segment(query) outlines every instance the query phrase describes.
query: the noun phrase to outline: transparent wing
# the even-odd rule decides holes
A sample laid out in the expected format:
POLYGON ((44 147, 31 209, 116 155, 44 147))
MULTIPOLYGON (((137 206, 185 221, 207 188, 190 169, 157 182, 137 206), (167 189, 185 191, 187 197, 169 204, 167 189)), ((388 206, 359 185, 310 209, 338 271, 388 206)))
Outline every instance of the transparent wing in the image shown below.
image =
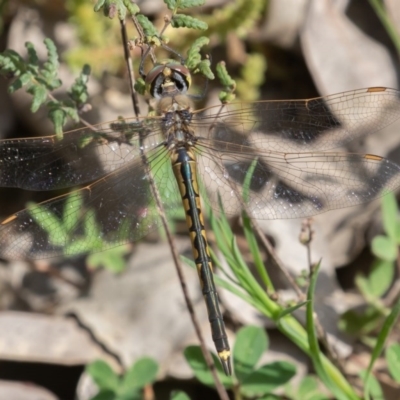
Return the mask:
POLYGON ((50 190, 69 187, 90 182, 113 171, 134 160, 140 152, 138 136, 140 132, 145 132, 147 149, 153 148, 159 144, 162 139, 160 134, 159 119, 148 119, 143 123, 117 120, 95 126, 91 128, 84 128, 65 133, 61 141, 54 136, 20 139, 0 140, 0 187, 17 187, 30 190, 50 190))
POLYGON ((196 145, 203 184, 208 190, 212 207, 218 210, 218 195, 222 198, 227 214, 240 213, 245 177, 252 165, 254 169, 250 182, 248 207, 255 218, 265 219, 306 217, 329 210, 367 202, 380 196, 383 192, 397 188, 400 184, 399 166, 378 156, 323 152, 327 149, 338 147, 355 138, 375 132, 400 118, 400 100, 399 91, 385 88, 368 88, 307 100, 269 101, 247 104, 233 104, 224 109, 212 108, 196 114, 193 124, 197 129, 199 139, 196 145))
POLYGON ((193 123, 200 137, 214 141, 214 145, 219 148, 223 148, 226 143, 234 143, 247 146, 251 145, 260 150, 268 150, 280 152, 318 151, 336 148, 352 140, 375 132, 392 123, 400 118, 400 92, 394 89, 384 88, 369 88, 351 91, 313 99, 303 100, 266 101, 250 103, 242 103, 232 104, 223 108, 219 107, 213 107, 197 113, 193 123))
MULTIPOLYGON (((13 215, 0 224, 0 255, 7 258, 20 259, 38 259, 60 255, 72 255, 103 250, 139 239, 160 224, 160 214, 155 205, 154 197, 151 191, 149 177, 139 158, 128 165, 90 185, 69 194, 30 207, 13 215)), ((163 147, 149 155, 155 182, 163 197, 163 204, 168 217, 174 217, 181 207, 181 201, 178 188, 172 172, 169 160, 163 147)))
MULTIPOLYGON (((369 88, 311 100, 259 102, 248 104, 234 105, 220 113, 217 107, 195 114, 192 124, 199 138, 196 145, 203 184, 211 193, 211 203, 215 208, 220 194, 228 213, 237 213, 240 209, 245 178, 250 168, 254 168, 250 183, 249 208, 255 218, 292 218, 309 216, 331 209, 367 202, 399 186, 399 167, 389 161, 377 156, 318 152, 339 146, 352 139, 379 130, 400 117, 399 92, 393 89, 369 88)), ((157 145, 163 142, 158 119, 149 118, 136 125, 116 121, 114 125, 98 126, 95 131, 87 128, 67 133, 60 142, 54 137, 0 141, 0 185, 39 190, 47 190, 75 185, 95 180, 107 174, 104 178, 68 196, 60 197, 14 214, 0 225, 0 255, 13 258, 42 258, 59 254, 75 255, 82 252, 103 250, 128 241, 135 241, 159 224, 159 214, 154 205, 154 197, 140 157, 141 150, 148 155, 168 215, 174 216, 181 205, 178 190, 165 148, 157 145), (139 133, 146 137, 141 149, 138 137, 139 133)))
POLYGON ((256 151, 252 148, 230 144, 225 151, 217 151, 212 147, 198 146, 199 168, 204 187, 208 189, 210 205, 218 211, 218 196, 222 199, 226 214, 237 214, 242 208, 244 182, 249 171, 253 168, 249 187, 248 208, 253 217, 261 219, 278 219, 307 217, 330 210, 368 202, 400 186, 400 167, 394 163, 381 157, 367 154, 358 154, 326 152, 281 153, 273 151, 256 151))

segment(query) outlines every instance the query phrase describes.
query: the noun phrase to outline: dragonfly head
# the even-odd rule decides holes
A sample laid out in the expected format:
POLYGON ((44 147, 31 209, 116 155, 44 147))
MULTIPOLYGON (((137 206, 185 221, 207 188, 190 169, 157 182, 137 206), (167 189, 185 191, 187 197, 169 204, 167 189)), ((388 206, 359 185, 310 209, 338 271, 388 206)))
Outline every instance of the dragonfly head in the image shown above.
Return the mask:
POLYGON ((176 63, 168 63, 164 64, 160 64, 154 67, 147 75, 145 81, 147 90, 153 98, 158 99, 166 95, 172 96, 178 94, 183 94, 188 90, 191 84, 191 75, 189 69, 183 65, 176 63))

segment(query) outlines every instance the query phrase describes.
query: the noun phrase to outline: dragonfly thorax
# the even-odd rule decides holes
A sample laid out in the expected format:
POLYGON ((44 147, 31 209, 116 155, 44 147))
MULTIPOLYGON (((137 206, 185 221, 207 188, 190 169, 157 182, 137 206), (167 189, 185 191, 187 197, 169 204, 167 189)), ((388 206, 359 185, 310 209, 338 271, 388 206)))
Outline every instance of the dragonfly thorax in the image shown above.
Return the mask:
POLYGON ((162 127, 164 134, 166 138, 166 147, 170 150, 172 150, 185 147, 184 148, 188 149, 194 145, 196 141, 194 133, 189 124, 190 124, 192 117, 192 112, 188 109, 182 109, 180 110, 176 110, 165 113, 162 121, 162 127))
POLYGON ((191 111, 192 103, 189 97, 185 95, 180 94, 176 94, 172 96, 166 96, 159 100, 157 108, 159 115, 164 115, 170 112, 179 112, 184 110, 191 111))

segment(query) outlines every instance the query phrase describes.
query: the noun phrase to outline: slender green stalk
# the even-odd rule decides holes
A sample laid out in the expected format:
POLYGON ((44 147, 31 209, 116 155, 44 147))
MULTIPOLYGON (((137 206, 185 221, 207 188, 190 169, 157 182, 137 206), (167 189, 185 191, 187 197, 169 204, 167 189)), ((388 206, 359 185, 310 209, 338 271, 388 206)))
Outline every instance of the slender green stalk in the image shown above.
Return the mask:
POLYGON ((400 37, 397 31, 389 17, 381 1, 382 0, 369 0, 370 3, 386 30, 396 48, 399 55, 400 55, 400 37))
POLYGON ((388 316, 385 321, 379 334, 377 339, 376 344, 373 350, 365 379, 364 394, 365 399, 369 398, 369 391, 370 377, 373 366, 375 362, 378 358, 382 352, 387 339, 395 323, 398 321, 400 313, 400 300, 399 298, 388 316))
MULTIPOLYGON (((313 325, 308 326, 307 330, 290 314, 285 313, 285 307, 271 299, 265 290, 258 282, 243 259, 237 247, 235 239, 233 234, 226 219, 223 215, 218 218, 211 214, 210 221, 214 231, 219 231, 221 234, 216 235, 217 244, 220 250, 226 258, 237 282, 230 285, 237 285, 236 291, 242 291, 241 298, 253 305, 259 312, 276 322, 279 330, 309 356, 313 361, 318 360, 318 365, 317 372, 321 379, 334 394, 339 399, 346 399, 358 400, 359 398, 348 381, 330 360, 324 356, 315 343, 317 340, 314 332, 309 332, 313 325), (313 337, 310 342, 310 335, 313 337), (251 302, 245 299, 251 299, 251 302)), ((309 294, 307 305, 309 313, 313 313, 312 300, 309 294)), ((316 278, 311 282, 310 289, 310 294, 314 292, 316 278)), ((229 289, 229 284, 224 286, 229 289)))

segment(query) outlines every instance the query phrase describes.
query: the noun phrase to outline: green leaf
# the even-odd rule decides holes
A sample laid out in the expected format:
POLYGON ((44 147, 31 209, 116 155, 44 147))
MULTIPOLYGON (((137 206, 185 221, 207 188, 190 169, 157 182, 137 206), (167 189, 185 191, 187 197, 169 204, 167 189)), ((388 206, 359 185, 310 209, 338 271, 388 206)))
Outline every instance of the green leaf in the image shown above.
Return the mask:
POLYGON ((256 365, 263 353, 268 348, 268 339, 263 329, 255 326, 248 326, 239 330, 236 339, 233 351, 233 358, 235 374, 240 383, 249 376, 254 370, 256 365))
POLYGON ((52 212, 47 209, 45 205, 38 204, 32 203, 28 203, 27 208, 32 219, 48 234, 50 243, 55 246, 61 246, 65 244, 66 240, 66 234, 63 227, 61 222, 52 212))
POLYGON ((232 79, 227 70, 225 62, 221 62, 217 64, 216 70, 217 76, 223 86, 223 90, 220 92, 219 96, 220 100, 223 104, 228 103, 235 99, 236 82, 232 79))
POLYGON ((148 18, 142 14, 137 14, 136 17, 144 32, 146 36, 154 36, 158 37, 158 32, 157 30, 148 18))
POLYGON ((101 240, 98 242, 94 242, 93 238, 78 238, 72 237, 74 238, 69 238, 69 242, 64 247, 64 254, 66 257, 71 256, 75 256, 89 253, 102 250, 102 244, 101 240))
POLYGON ((197 69, 198 71, 198 66, 200 63, 202 59, 202 57, 200 53, 195 53, 193 52, 190 56, 190 58, 187 58, 185 64, 189 69, 193 71, 197 69))
POLYGON ((215 77, 210 67, 211 65, 210 60, 206 59, 198 63, 197 67, 195 70, 196 74, 198 69, 199 73, 200 72, 209 79, 211 80, 215 79, 215 77))
POLYGON ((158 370, 158 364, 152 359, 148 357, 144 357, 134 363, 131 368, 127 371, 122 380, 122 384, 120 388, 119 393, 128 393, 134 390, 140 389, 149 384, 155 381, 158 370))
POLYGON ((190 400, 190 398, 185 392, 181 391, 172 391, 170 396, 170 400, 190 400))
POLYGON ((188 51, 187 52, 187 57, 185 65, 190 69, 192 69, 196 67, 201 60, 201 56, 200 54, 201 48, 209 44, 209 38, 202 36, 195 40, 191 45, 188 51))
POLYGON ((298 309, 302 307, 308 303, 308 301, 303 301, 305 302, 301 302, 289 307, 282 310, 279 314, 277 318, 280 319, 284 317, 289 314, 291 314, 298 309))
POLYGON ((364 398, 365 397, 367 398, 368 393, 373 393, 376 388, 371 372, 375 362, 379 357, 383 350, 386 341, 395 324, 398 320, 400 313, 400 299, 398 299, 389 314, 385 319, 383 324, 380 330, 377 338, 375 347, 373 348, 365 378, 364 398))
POLYGON ((102 391, 101 391, 89 400, 116 400, 116 396, 114 391, 106 390, 102 391))
POLYGON ((236 87, 236 83, 234 79, 232 79, 227 70, 225 62, 219 62, 216 67, 217 76, 223 86, 232 89, 236 87))
POLYGON ((168 9, 174 11, 177 6, 177 4, 179 0, 164 0, 165 5, 166 4, 168 9))
POLYGON ((319 389, 318 387, 318 383, 315 377, 311 376, 306 376, 300 383, 298 390, 296 394, 295 398, 301 400, 316 400, 320 399, 320 400, 324 399, 328 400, 328 399, 325 395, 321 394, 319 389))
POLYGON ((68 100, 66 100, 61 103, 61 109, 65 112, 66 116, 71 118, 72 119, 76 122, 79 122, 79 115, 75 106, 71 106, 71 102, 68 100))
POLYGON ((373 297, 378 298, 384 295, 392 285, 395 273, 395 266, 393 262, 389 261, 379 260, 379 259, 374 261, 371 271, 365 281, 367 283, 364 287, 363 293, 369 296, 373 297))
POLYGON ((231 102, 235 100, 236 96, 235 94, 225 91, 220 91, 219 95, 218 97, 222 104, 226 104, 231 102))
POLYGON ((49 77, 50 76, 56 76, 58 72, 59 66, 58 54, 57 49, 54 43, 51 39, 47 38, 43 41, 47 49, 47 56, 48 54, 47 60, 44 64, 44 69, 43 73, 47 73, 49 77))
POLYGON ((394 194, 391 192, 387 194, 382 198, 382 212, 383 226, 385 231, 390 238, 396 241, 396 235, 399 223, 398 220, 398 211, 396 198, 394 194))
POLYGON ((296 367, 290 363, 285 361, 281 361, 268 364, 263 366, 249 375, 240 385, 240 390, 243 395, 247 397, 255 397, 269 393, 276 389, 276 388, 285 384, 296 374, 296 367))
POLYGON ((372 240, 371 249, 374 255, 384 260, 389 261, 395 261, 397 258, 398 250, 398 246, 396 242, 391 238, 386 236, 378 235, 372 240))
POLYGON ((242 100, 249 101, 253 101, 257 100, 260 96, 260 88, 265 80, 267 65, 265 58, 265 56, 258 53, 249 53, 246 58, 246 62, 240 70, 240 74, 241 78, 237 80, 237 90, 242 100))
POLYGON ((201 6, 205 4, 205 0, 180 0, 178 3, 180 9, 196 7, 201 6))
POLYGON ((47 92, 46 88, 41 85, 36 85, 38 86, 32 86, 29 90, 30 93, 33 94, 33 98, 31 106, 31 110, 34 114, 38 110, 41 105, 46 102, 47 96, 47 92))
POLYGON ((83 224, 84 236, 80 238, 76 238, 73 234, 69 239, 68 237, 67 245, 64 246, 64 251, 65 255, 75 255, 84 254, 89 252, 100 251, 104 249, 104 245, 101 232, 100 231, 97 223, 95 214, 93 210, 88 210, 84 215, 83 224))
POLYGON ((121 20, 125 19, 126 15, 127 7, 126 9, 125 1, 121 0, 100 0, 95 4, 94 9, 94 11, 97 12, 102 8, 103 8, 103 14, 107 17, 111 19, 115 17, 116 14, 118 14, 118 18, 121 20))
POLYGON ((177 14, 173 15, 171 20, 171 24, 174 28, 178 28, 182 27, 201 30, 206 30, 208 29, 208 25, 204 22, 196 18, 182 14, 177 14))
POLYGON ((21 74, 19 78, 19 83, 20 87, 27 85, 32 83, 33 79, 32 75, 30 72, 26 72, 26 73, 21 74))
POLYGON ((93 269, 103 267, 113 273, 121 273, 126 269, 127 265, 126 261, 124 257, 130 252, 131 248, 129 245, 119 245, 103 252, 90 254, 86 261, 88 266, 93 269))
POLYGON ((164 0, 164 1, 167 5, 168 8, 173 11, 177 9, 182 9, 194 7, 201 6, 205 4, 205 0, 164 0))
POLYGON ((140 11, 139 7, 131 0, 124 0, 124 4, 127 9, 132 16, 133 16, 139 13, 140 11))
POLYGON ((396 382, 400 383, 400 344, 396 343, 395 343, 391 345, 386 349, 386 360, 388 368, 389 371, 392 377, 396 382))
POLYGON ((80 191, 77 191, 72 193, 67 196, 66 201, 63 208, 63 212, 62 221, 64 229, 67 233, 71 233, 72 228, 76 228, 80 215, 80 211, 82 210, 83 204, 83 200, 82 195, 80 191))
POLYGON ((58 78, 56 73, 52 73, 45 70, 42 70, 40 75, 37 76, 36 79, 38 83, 45 87, 48 91, 52 91, 58 88, 62 85, 62 81, 58 78))
POLYGON ((20 55, 16 52, 12 50, 8 49, 1 53, 0 54, 0 73, 5 76, 9 74, 14 74, 12 75, 17 76, 21 73, 26 70, 24 61, 20 55))
POLYGON ((134 86, 135 92, 136 90, 139 94, 144 95, 146 92, 146 87, 145 83, 143 79, 139 77, 136 81, 134 86))
POLYGON ((343 331, 349 334, 354 335, 365 335, 369 333, 373 330, 377 328, 382 319, 382 315, 376 308, 371 306, 367 306, 363 313, 358 313, 353 310, 346 311, 340 318, 339 323, 339 328, 343 331))
POLYGON ((86 371, 92 378, 100 389, 106 390, 110 390, 116 392, 120 384, 120 380, 116 373, 112 369, 107 363, 101 360, 98 360, 93 362, 86 366, 86 371))
POLYGON ((35 49, 33 44, 30 42, 26 42, 25 45, 26 48, 28 53, 28 62, 31 69, 37 73, 38 72, 39 60, 35 49))
POLYGON ((84 229, 85 235, 89 238, 96 238, 101 236, 101 232, 97 222, 95 211, 92 209, 90 209, 85 213, 84 218, 84 229))
MULTIPOLYGON (((196 377, 200 382, 210 387, 214 387, 214 381, 210 371, 206 363, 201 350, 199 346, 187 346, 184 351, 184 355, 196 377)), ((219 378, 224 387, 228 389, 233 386, 233 378, 225 375, 223 371, 219 360, 215 354, 211 353, 216 369, 219 378)))
POLYGON ((94 7, 94 11, 97 12, 104 6, 106 0, 97 0, 97 1, 94 7))
POLYGON ((258 162, 258 157, 255 157, 252 161, 247 171, 246 172, 245 178, 243 184, 243 188, 242 197, 245 204, 248 204, 249 200, 250 187, 252 178, 258 162))
POLYGON ((129 393, 117 394, 114 398, 113 400, 143 400, 143 391, 141 390, 136 390, 129 393))
MULTIPOLYGON (((369 378, 369 386, 368 384, 369 390, 369 395, 371 395, 375 400, 381 399, 381 400, 385 399, 380 384, 377 379, 373 376, 369 374, 368 380, 369 378)), ((365 382, 367 373, 366 370, 359 371, 359 375, 364 382, 365 382)), ((369 398, 367 397, 363 396, 365 397, 363 398, 369 398)))
POLYGON ((66 119, 66 115, 65 111, 61 108, 61 104, 60 103, 60 107, 56 106, 50 106, 50 109, 48 115, 50 120, 51 120, 54 125, 55 129, 55 133, 59 141, 63 138, 63 129, 62 129, 65 123, 66 119))
POLYGON ((18 90, 22 88, 23 86, 23 84, 20 78, 19 78, 10 84, 8 89, 9 93, 13 93, 18 90))
POLYGON ((89 96, 88 91, 87 85, 90 77, 91 69, 89 65, 85 64, 82 69, 81 73, 75 81, 71 88, 68 92, 68 94, 71 98, 78 106, 82 105, 87 102, 89 96))

